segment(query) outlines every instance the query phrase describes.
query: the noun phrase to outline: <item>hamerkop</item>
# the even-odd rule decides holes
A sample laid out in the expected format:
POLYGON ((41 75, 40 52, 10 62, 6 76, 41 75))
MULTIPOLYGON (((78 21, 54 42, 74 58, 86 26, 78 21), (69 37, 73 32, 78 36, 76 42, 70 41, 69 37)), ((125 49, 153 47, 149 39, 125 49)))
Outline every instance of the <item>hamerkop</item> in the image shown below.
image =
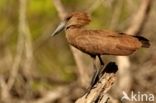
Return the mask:
POLYGON ((94 58, 97 56, 100 58, 100 55, 110 55, 123 56, 127 56, 131 54, 137 50, 138 49, 142 47, 148 48, 150 45, 149 40, 141 36, 137 36, 127 35, 124 33, 120 33, 107 30, 99 30, 85 29, 85 27, 91 20, 87 13, 85 12, 75 12, 70 14, 69 13, 65 19, 57 28, 53 33, 52 36, 53 36, 59 33, 60 31, 65 30, 66 36, 68 43, 85 53, 89 54, 90 56, 94 58))

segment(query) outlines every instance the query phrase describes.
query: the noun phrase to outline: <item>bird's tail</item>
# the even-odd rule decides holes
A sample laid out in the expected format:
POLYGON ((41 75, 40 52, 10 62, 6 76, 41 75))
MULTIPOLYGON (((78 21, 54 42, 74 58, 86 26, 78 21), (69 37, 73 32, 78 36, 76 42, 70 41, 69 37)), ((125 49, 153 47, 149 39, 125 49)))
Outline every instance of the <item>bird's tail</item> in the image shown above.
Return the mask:
POLYGON ((142 43, 142 47, 147 48, 151 47, 150 46, 150 44, 149 40, 144 37, 140 36, 133 36, 135 37, 142 43))

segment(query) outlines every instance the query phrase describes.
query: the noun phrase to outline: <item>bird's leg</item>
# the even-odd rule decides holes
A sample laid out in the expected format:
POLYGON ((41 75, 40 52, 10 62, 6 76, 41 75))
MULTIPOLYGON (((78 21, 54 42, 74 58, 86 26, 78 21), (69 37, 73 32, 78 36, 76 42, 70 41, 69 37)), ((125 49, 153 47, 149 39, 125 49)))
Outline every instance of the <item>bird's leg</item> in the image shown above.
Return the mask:
POLYGON ((99 54, 98 56, 101 66, 100 64, 100 68, 97 68, 96 65, 96 56, 92 56, 93 60, 93 67, 95 71, 95 72, 92 78, 90 86, 91 86, 91 88, 98 82, 101 74, 104 68, 104 63, 101 57, 100 56, 99 54))
POLYGON ((104 63, 100 55, 98 55, 98 56, 101 66, 104 66, 104 63))
POLYGON ((91 88, 96 84, 99 78, 98 79, 99 70, 96 66, 96 57, 93 57, 93 67, 95 72, 94 72, 91 82, 90 86, 91 84, 91 88))
POLYGON ((96 56, 92 56, 93 60, 93 68, 95 72, 94 73, 92 77, 90 85, 88 89, 88 92, 86 96, 87 97, 90 92, 90 91, 98 81, 99 79, 99 75, 98 77, 99 71, 99 70, 96 66, 96 56))
POLYGON ((98 55, 98 56, 100 63, 100 69, 98 75, 100 79, 101 75, 104 75, 102 74, 105 68, 104 65, 104 63, 100 55, 98 55))

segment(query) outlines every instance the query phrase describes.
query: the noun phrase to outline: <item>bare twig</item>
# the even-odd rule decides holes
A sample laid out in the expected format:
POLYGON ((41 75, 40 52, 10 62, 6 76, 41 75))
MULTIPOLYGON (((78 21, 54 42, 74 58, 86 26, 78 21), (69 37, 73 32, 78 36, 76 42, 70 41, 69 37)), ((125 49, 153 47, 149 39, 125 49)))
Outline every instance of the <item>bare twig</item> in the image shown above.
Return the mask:
MULTIPOLYGON (((33 58, 33 51, 31 37, 31 33, 29 28, 28 23, 26 19, 26 17, 25 18, 23 21, 24 30, 26 31, 24 31, 25 37, 25 53, 26 57, 23 68, 23 71, 26 76, 26 77, 30 77, 31 72, 30 68, 31 69, 33 58)), ((27 4, 25 1, 25 6, 27 4)), ((26 12, 25 11, 25 16, 26 16, 26 12)))
POLYGON ((9 91, 11 89, 14 83, 17 76, 21 61, 23 60, 24 62, 24 59, 22 59, 23 54, 25 53, 26 57, 23 68, 24 70, 24 72, 27 76, 30 72, 30 66, 32 62, 32 57, 33 53, 32 50, 31 37, 29 28, 26 21, 26 8, 27 0, 18 0, 20 1, 19 8, 19 34, 17 46, 16 52, 16 56, 12 67, 10 76, 8 82, 9 91), (25 48, 25 52, 24 50, 25 48))
POLYGON ((132 20, 130 21, 133 21, 129 23, 131 23, 130 26, 126 31, 127 34, 136 35, 141 29, 144 25, 145 22, 148 17, 151 6, 153 0, 142 0, 141 4, 138 10, 134 15, 132 20))
POLYGON ((25 4, 26 0, 20 0, 19 15, 19 29, 18 27, 19 31, 19 34, 17 46, 16 52, 16 56, 12 67, 10 76, 8 82, 8 86, 9 90, 11 89, 15 81, 19 68, 22 56, 24 49, 24 33, 25 29, 24 31, 25 27, 24 25, 25 17, 25 10, 26 2, 25 4))

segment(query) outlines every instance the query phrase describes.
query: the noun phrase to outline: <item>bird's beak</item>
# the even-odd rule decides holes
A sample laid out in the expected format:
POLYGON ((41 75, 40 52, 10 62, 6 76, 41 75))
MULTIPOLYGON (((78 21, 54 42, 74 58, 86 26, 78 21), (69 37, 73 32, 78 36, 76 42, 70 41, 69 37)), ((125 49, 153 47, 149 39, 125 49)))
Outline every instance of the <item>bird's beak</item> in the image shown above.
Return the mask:
POLYGON ((66 23, 65 21, 64 21, 60 23, 54 32, 53 32, 51 36, 54 36, 58 34, 62 31, 64 30, 66 23))

